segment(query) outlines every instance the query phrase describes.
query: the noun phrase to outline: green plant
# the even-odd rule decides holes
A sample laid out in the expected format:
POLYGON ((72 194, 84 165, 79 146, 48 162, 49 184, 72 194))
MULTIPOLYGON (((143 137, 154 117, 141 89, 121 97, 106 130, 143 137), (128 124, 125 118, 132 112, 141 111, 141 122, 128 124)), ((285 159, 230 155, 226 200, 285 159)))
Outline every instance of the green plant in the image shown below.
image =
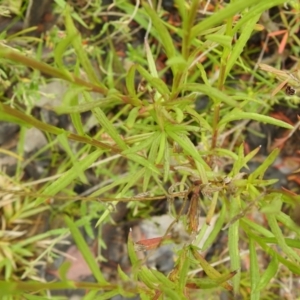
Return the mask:
MULTIPOLYGON (((67 288, 89 290, 86 299, 94 297, 100 291, 105 299, 117 294, 130 295, 139 294, 146 299, 185 299, 194 295, 189 291, 218 288, 224 288, 254 299, 261 299, 264 290, 278 271, 280 263, 291 273, 299 275, 300 256, 295 249, 300 247, 299 239, 285 238, 280 223, 298 237, 300 228, 281 210, 282 204, 292 205, 299 197, 287 192, 271 189, 276 179, 265 180, 263 176, 280 152, 274 149, 260 166, 246 177, 242 170, 258 154, 259 148, 245 154, 242 140, 237 137, 231 148, 227 149, 226 136, 239 135, 247 123, 240 120, 254 120, 293 130, 291 124, 266 116, 272 103, 265 102, 263 92, 258 89, 250 92, 233 88, 228 84, 238 68, 249 73, 252 66, 243 56, 243 51, 255 29, 262 12, 274 6, 284 4, 282 0, 275 0, 264 2, 258 0, 234 1, 201 20, 197 19, 198 0, 189 2, 177 0, 176 4, 181 18, 181 27, 176 27, 163 20, 163 10, 158 10, 143 2, 141 7, 132 5, 130 1, 116 1, 115 5, 128 18, 116 29, 126 41, 127 20, 132 19, 147 32, 144 47, 145 57, 140 58, 142 48, 130 49, 131 57, 139 56, 138 63, 132 62, 127 71, 118 60, 116 47, 110 37, 98 47, 91 45, 84 48, 82 38, 75 28, 69 7, 64 10, 66 31, 64 40, 54 42, 53 64, 43 62, 3 42, 0 46, 1 64, 14 69, 15 76, 22 70, 34 69, 34 74, 43 74, 66 81, 68 86, 60 107, 50 107, 57 113, 70 115, 75 133, 48 124, 33 117, 30 112, 34 104, 27 103, 25 110, 17 100, 12 107, 9 99, 0 103, 0 119, 21 125, 23 138, 27 127, 34 126, 45 133, 54 150, 59 144, 66 154, 56 172, 60 175, 36 191, 28 191, 21 205, 33 214, 50 208, 44 199, 64 192, 70 194, 75 181, 88 182, 84 172, 93 165, 96 173, 113 180, 108 184, 99 188, 77 208, 72 200, 57 205, 62 212, 66 228, 48 232, 24 241, 11 241, 2 248, 2 270, 6 275, 0 283, 1 291, 6 295, 26 293, 28 300, 35 294, 45 295, 39 290, 67 288), (134 271, 131 277, 119 268, 120 285, 106 282, 78 228, 82 226, 91 234, 90 220, 99 215, 98 226, 109 221, 111 207, 105 203, 115 204, 119 201, 130 202, 131 209, 141 211, 140 203, 173 197, 164 187, 175 187, 179 183, 183 202, 191 202, 187 215, 179 214, 175 218, 185 220, 187 232, 195 237, 195 244, 203 239, 214 214, 219 213, 216 225, 205 241, 201 251, 208 250, 227 223, 230 267, 215 268, 201 256, 192 240, 178 252, 175 269, 167 276, 143 266, 136 256, 133 243, 130 238, 127 247, 134 271), (21 282, 16 267, 6 260, 35 255, 26 248, 46 237, 54 236, 58 239, 64 235, 69 230, 96 279, 96 283, 67 281, 65 265, 60 269, 62 281, 57 283, 21 282), (88 136, 80 114, 89 110, 100 125, 95 136, 88 136), (239 247, 242 236, 246 242, 250 255, 250 274, 242 274, 239 247), (246 217, 254 206, 267 218, 268 228, 255 223, 246 217), (258 248, 271 258, 266 270, 261 271, 256 252, 258 248), (194 102, 204 96, 208 97, 210 102, 201 113, 195 109, 194 102), (189 273, 200 265, 208 278, 197 278, 189 273), (166 67, 158 71, 156 63, 162 51, 166 57, 166 67), (200 210, 204 208, 207 223, 198 231, 200 210), (241 280, 242 275, 249 279, 251 292, 247 295, 247 286, 241 280), (100 65, 100 76, 96 75, 91 59, 100 65), (170 73, 173 81, 169 85, 161 78, 170 73), (221 161, 232 164, 231 170, 226 173, 221 161), (108 168, 104 170, 96 166, 102 159, 108 168), (66 56, 74 57, 69 66, 64 63, 66 56), (150 194, 146 197, 135 197, 136 192, 150 194), (80 215, 84 210, 90 212, 88 216, 80 215), (156 45, 148 43, 155 36, 156 45), (178 48, 173 35, 180 40, 178 48), (105 161, 105 157, 112 157, 112 162, 105 161), (183 185, 189 187, 187 191, 182 190, 183 185), (135 88, 138 79, 140 89, 135 88), (280 246, 280 251, 271 245, 280 246), (103 57, 106 50, 109 54, 103 57)), ((257 86, 268 83, 260 74, 252 72, 258 82, 257 86)), ((28 264, 27 278, 34 279, 33 264, 28 264)), ((7 224, 13 224, 12 216, 6 214, 3 218, 7 224)), ((8 194, 13 181, 9 179, 9 185, 2 193, 8 194)), ((19 175, 14 184, 22 188, 19 175)), ((23 155, 21 138, 19 156, 23 155)), ((20 163, 17 174, 22 174, 20 163)), ((20 216, 25 219, 30 215, 20 216)))

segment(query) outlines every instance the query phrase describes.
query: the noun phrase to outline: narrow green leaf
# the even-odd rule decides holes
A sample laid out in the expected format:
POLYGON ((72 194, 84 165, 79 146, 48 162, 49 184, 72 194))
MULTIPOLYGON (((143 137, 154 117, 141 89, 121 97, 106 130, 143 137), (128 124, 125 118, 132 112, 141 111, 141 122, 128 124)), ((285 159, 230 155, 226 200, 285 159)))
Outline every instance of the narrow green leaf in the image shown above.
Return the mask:
POLYGON ((171 67, 173 66, 177 66, 178 70, 182 71, 187 70, 187 69, 189 66, 189 62, 185 60, 183 56, 179 55, 177 55, 171 58, 166 61, 166 65, 171 67))
MULTIPOLYGON (((71 168, 55 181, 53 182, 44 189, 43 192, 46 195, 54 195, 61 191, 62 190, 67 186, 73 182, 78 176, 78 172, 77 174, 76 169, 78 167, 83 171, 92 165, 99 157, 102 153, 102 151, 101 150, 97 150, 89 154, 83 159, 79 162, 77 167, 73 167, 71 168)), ((46 197, 39 197, 34 201, 34 205, 37 206, 45 202, 46 197)))
POLYGON ((145 285, 151 289, 154 289, 156 284, 157 284, 157 280, 155 276, 153 275, 149 269, 143 266, 142 266, 138 273, 138 276, 139 278, 145 285))
POLYGON ((261 277, 258 284, 255 289, 256 291, 260 291, 266 288, 266 287, 273 278, 275 278, 275 276, 279 268, 278 263, 278 261, 276 257, 273 257, 266 270, 261 277))
POLYGON ((219 156, 223 156, 227 157, 225 156, 232 158, 235 162, 238 158, 238 155, 231 151, 227 149, 221 148, 215 148, 214 150, 218 155, 219 156))
POLYGON ((212 196, 211 202, 208 209, 206 216, 206 224, 210 225, 212 218, 215 214, 217 204, 219 196, 219 192, 218 191, 213 193, 213 198, 212 196))
MULTIPOLYGON (((92 110, 92 111, 99 123, 104 129, 107 134, 111 137, 120 148, 124 150, 128 148, 126 144, 122 138, 120 136, 117 131, 101 108, 97 107, 92 110)), ((83 91, 84 98, 85 98, 87 102, 93 102, 93 100, 90 93, 84 92, 83 91)))
MULTIPOLYGON (((205 260, 203 256, 199 253, 198 252, 196 247, 192 246, 190 246, 192 253, 197 261, 199 262, 204 271, 210 279, 218 279, 222 277, 222 275, 205 260)), ((232 289, 231 285, 226 282, 219 284, 228 290, 232 290, 232 289)))
POLYGON ((200 71, 201 77, 205 84, 205 85, 210 86, 210 84, 208 80, 206 72, 202 64, 200 63, 199 63, 196 65, 200 71))
POLYGON ((184 119, 184 114, 183 110, 177 107, 174 107, 173 110, 174 111, 176 115, 175 119, 177 122, 178 123, 182 123, 184 119))
POLYGON ((253 230, 257 232, 259 234, 263 236, 271 238, 274 237, 274 234, 270 231, 264 227, 246 218, 244 218, 239 221, 243 224, 245 224, 253 230))
POLYGON ((256 156, 259 151, 260 151, 261 147, 260 146, 254 149, 249 153, 245 156, 244 161, 246 165, 249 161, 251 161, 254 156, 256 156))
POLYGON ((188 280, 188 283, 192 283, 196 284, 198 288, 202 290, 205 289, 211 289, 220 287, 220 284, 225 282, 226 281, 231 279, 232 277, 232 273, 228 273, 230 274, 225 274, 220 276, 218 279, 204 278, 193 278, 188 280))
POLYGON ((135 81, 136 81, 135 71, 137 67, 137 65, 132 65, 127 72, 125 80, 126 80, 126 87, 129 95, 131 99, 133 104, 137 106, 141 106, 142 104, 141 100, 139 99, 136 93, 135 81))
POLYGON ((71 266, 71 262, 69 261, 65 261, 65 263, 64 261, 60 267, 59 267, 58 271, 60 279, 64 281, 67 280, 67 273, 71 266))
POLYGON ((123 188, 121 192, 118 194, 118 198, 124 197, 128 190, 135 186, 138 181, 144 176, 145 172, 145 168, 143 168, 138 171, 134 171, 129 174, 126 179, 126 184, 123 188))
POLYGON ((167 98, 170 93, 170 92, 167 86, 163 81, 162 79, 154 77, 145 69, 142 66, 138 65, 136 67, 138 71, 146 80, 146 81, 150 83, 153 88, 157 89, 158 92, 167 99, 167 98))
POLYGON ((180 7, 181 16, 183 16, 182 29, 183 29, 182 42, 182 54, 186 59, 189 55, 191 47, 190 46, 193 40, 191 38, 191 30, 196 19, 197 13, 200 3, 198 0, 192 0, 187 7, 184 1, 177 0, 176 4, 180 7))
POLYGON ((180 89, 180 91, 184 91, 184 90, 202 93, 206 95, 211 98, 214 102, 214 104, 218 104, 223 103, 227 104, 230 106, 235 107, 239 107, 239 103, 234 100, 233 99, 233 98, 213 87, 202 84, 194 83, 190 83, 186 84, 183 84, 180 89))
MULTIPOLYGON (((120 1, 122 2, 116 2, 115 4, 119 9, 123 11, 128 15, 133 16, 135 21, 139 24, 140 24, 143 29, 148 30, 149 30, 149 17, 147 13, 146 13, 144 9, 140 9, 141 13, 134 14, 132 13, 136 10, 135 6, 128 2, 120 1)), ((155 27, 151 25, 150 29, 150 33, 154 36, 156 37, 159 36, 157 31, 155 27)))
POLYGON ((262 1, 244 13, 244 14, 241 19, 239 19, 237 23, 233 29, 233 34, 235 34, 242 28, 241 32, 243 32, 244 28, 244 27, 248 26, 245 24, 251 20, 251 19, 256 18, 256 17, 261 15, 261 13, 267 11, 272 7, 284 3, 284 1, 279 1, 262 1))
POLYGON ((159 283, 166 287, 171 289, 175 289, 176 288, 176 284, 172 281, 168 279, 165 275, 158 271, 153 269, 154 270, 151 270, 153 275, 158 279, 155 281, 161 282, 159 283))
POLYGON ((97 262, 93 256, 81 233, 74 222, 73 222, 69 216, 65 215, 64 219, 67 225, 68 226, 76 244, 83 257, 90 269, 92 273, 96 279, 98 283, 106 284, 107 283, 103 275, 100 271, 100 269, 97 262))
POLYGON ((68 35, 72 37, 72 44, 76 52, 77 58, 80 62, 90 81, 99 85, 105 88, 105 86, 101 84, 88 57, 86 52, 84 49, 81 37, 73 22, 70 11, 70 7, 68 5, 67 8, 65 12, 65 22, 66 28, 68 35))
POLYGON ((219 44, 225 48, 231 48, 232 40, 232 38, 231 37, 227 35, 213 34, 208 34, 210 35, 206 35, 205 37, 207 40, 215 42, 219 44))
MULTIPOLYGON (((254 5, 261 2, 260 0, 249 0, 247 1, 234 1, 229 4, 223 9, 220 10, 209 17, 200 22, 192 28, 191 37, 191 39, 193 39, 204 32, 208 29, 212 28, 216 25, 223 22, 223 20, 225 20, 231 18, 238 13, 249 7, 249 8, 254 5)), ((281 4, 285 2, 284 0, 276 0, 278 1, 272 0, 274 1, 270 2, 270 7, 275 6, 281 4)))
POLYGON ((249 240, 250 260, 250 272, 251 292, 251 300, 260 300, 260 293, 257 291, 255 291, 257 286, 260 279, 259 268, 258 260, 256 251, 255 244, 254 240, 250 237, 249 236, 249 240))
POLYGON ((167 134, 166 136, 166 144, 164 148, 164 174, 163 181, 166 182, 168 180, 170 172, 170 160, 171 162, 170 156, 170 152, 167 138, 167 134))
POLYGON ((265 199, 267 200, 270 199, 270 202, 264 205, 263 206, 260 211, 264 214, 277 214, 281 211, 282 205, 282 195, 280 194, 274 193, 270 193, 272 194, 268 194, 265 199))
POLYGON ((128 117, 125 124, 129 129, 133 128, 137 118, 139 114, 139 109, 141 108, 137 107, 134 107, 129 113, 128 117))
POLYGON ((178 285, 179 292, 183 293, 184 292, 188 276, 188 273, 190 265, 190 253, 189 248, 185 247, 180 251, 180 254, 178 260, 177 266, 179 270, 178 269, 179 278, 177 283, 178 285))
MULTIPOLYGON (((230 225, 228 232, 228 237, 229 253, 230 259, 231 271, 237 271, 237 273, 235 277, 234 275, 233 282, 233 287, 236 294, 239 291, 241 274, 240 272, 241 266, 241 264, 239 252, 239 220, 237 220, 237 221, 230 225)), ((232 197, 231 201, 230 202, 230 209, 229 216, 231 219, 240 212, 240 210, 239 206, 240 200, 238 196, 236 197, 232 197)))
MULTIPOLYGON (((185 24, 187 22, 188 16, 188 10, 186 6, 184 1, 179 0, 175 0, 175 3, 182 19, 182 22, 185 24)), ((187 26, 187 25, 185 25, 184 27, 186 30, 187 26)))
MULTIPOLYGON (((298 240, 290 238, 285 238, 285 241, 288 246, 292 248, 300 249, 300 240, 298 240)), ((262 241, 268 244, 274 244, 274 245, 278 244, 276 238, 274 237, 270 238, 260 238, 262 241)))
POLYGON ((264 175, 267 170, 273 163, 278 156, 278 155, 280 151, 279 149, 274 149, 269 155, 257 169, 249 175, 249 182, 253 182, 253 180, 257 178, 262 179, 264 175))
POLYGON ((284 224, 285 227, 294 232, 300 237, 300 227, 293 221, 289 215, 287 215, 281 211, 276 214, 276 218, 280 223, 284 224))
MULTIPOLYGON (((76 87, 76 85, 73 89, 73 87, 68 89, 66 93, 64 94, 63 99, 64 104, 71 105, 69 106, 74 106, 78 105, 79 101, 79 97, 82 92, 87 89, 84 87, 76 87)), ((86 135, 85 134, 81 120, 81 115, 77 112, 73 112, 72 111, 71 116, 72 123, 76 130, 78 134, 82 135, 86 135)))
POLYGON ((150 48, 147 40, 145 40, 144 43, 146 51, 147 61, 148 61, 148 65, 150 72, 151 76, 153 76, 155 78, 159 78, 158 73, 156 69, 156 65, 150 48))
POLYGON ((202 130, 202 127, 209 132, 212 132, 212 128, 210 124, 206 121, 204 117, 199 114, 193 109, 189 107, 186 107, 186 112, 192 116, 198 122, 202 130))
POLYGON ((241 144, 238 149, 238 156, 237 160, 235 160, 234 164, 230 173, 229 172, 229 176, 235 176, 239 173, 241 169, 244 165, 244 146, 245 145, 241 144))
POLYGON ((87 184, 88 182, 85 175, 84 174, 83 170, 80 168, 80 163, 78 160, 78 159, 73 153, 68 142, 68 140, 65 133, 60 135, 58 135, 57 138, 59 142, 70 158, 72 162, 72 166, 74 169, 78 177, 83 183, 87 184))
POLYGON ((122 152, 122 155, 133 154, 135 154, 141 151, 148 151, 148 150, 153 142, 157 137, 155 133, 153 133, 153 134, 144 140, 140 141, 137 145, 132 146, 132 147, 127 149, 122 152))
POLYGON ((65 70, 63 71, 68 72, 66 68, 66 64, 63 61, 63 57, 66 53, 67 48, 71 45, 71 43, 75 36, 69 35, 68 34, 65 38, 61 39, 59 43, 57 43, 54 49, 54 59, 56 64, 60 70, 65 70))
POLYGON ((296 261, 298 264, 300 261, 300 256, 292 249, 286 244, 284 237, 280 228, 277 222, 276 217, 275 215, 271 214, 267 215, 266 216, 267 220, 272 232, 277 240, 278 244, 282 249, 282 250, 292 261, 296 261))
POLYGON ((270 241, 268 238, 266 242, 261 238, 254 234, 250 231, 246 228, 248 227, 243 226, 243 229, 246 231, 247 235, 254 239, 260 246, 264 251, 273 257, 276 257, 278 261, 288 268, 291 272, 295 274, 300 275, 299 262, 295 263, 292 261, 288 260, 283 257, 276 251, 271 247, 270 247, 266 244, 271 242, 270 241))
POLYGON ((193 144, 190 140, 185 134, 180 134, 182 135, 173 132, 171 127, 169 131, 167 127, 166 129, 166 132, 169 137, 170 137, 176 142, 190 155, 197 161, 202 165, 205 170, 210 170, 209 166, 206 163, 202 158, 193 144))
POLYGON ((160 137, 159 147, 156 159, 155 160, 155 164, 157 164, 161 163, 162 159, 164 158, 165 148, 168 147, 168 143, 166 138, 166 134, 163 130, 163 132, 161 132, 160 137))
POLYGON ((214 225, 213 229, 208 237, 202 247, 202 251, 204 251, 208 249, 213 243, 217 237, 223 226, 225 220, 226 212, 226 206, 224 205, 222 205, 221 211, 215 224, 214 225))
POLYGON ((219 128, 222 125, 224 125, 232 121, 248 119, 255 120, 261 122, 270 124, 289 129, 293 129, 293 126, 285 122, 275 119, 271 117, 267 116, 261 114, 244 112, 239 110, 235 110, 228 114, 221 119, 218 125, 219 128))
POLYGON ((63 96, 62 101, 63 99, 63 105, 70 106, 74 106, 78 104, 78 97, 82 92, 87 90, 87 88, 82 86, 78 86, 70 85, 67 90, 63 96))
MULTIPOLYGON (((167 29, 164 25, 161 18, 158 16, 157 12, 153 10, 147 2, 143 2, 143 6, 144 8, 151 20, 153 25, 157 31, 158 35, 156 38, 159 38, 166 52, 166 54, 168 58, 169 59, 175 56, 176 52, 176 50, 173 41, 170 34, 167 29)), ((173 73, 175 76, 176 67, 174 66, 172 67, 173 73)))
MULTIPOLYGON (((127 245, 128 253, 129 258, 133 267, 133 268, 137 268, 139 264, 139 260, 137 256, 134 248, 134 244, 132 238, 132 236, 131 231, 128 236, 128 241, 127 245)), ((135 274, 137 274, 136 272, 135 274)))
POLYGON ((240 55, 242 53, 245 46, 248 41, 255 26, 260 17, 260 14, 258 14, 250 20, 246 25, 244 29, 239 37, 237 41, 234 45, 229 58, 226 64, 226 68, 225 75, 227 77, 233 66, 236 62, 240 55))
POLYGON ((160 174, 160 172, 154 164, 155 163, 150 162, 145 158, 136 154, 127 154, 126 157, 131 160, 145 167, 153 172, 157 174, 160 174))
POLYGON ((186 299, 186 297, 182 294, 181 294, 177 291, 175 289, 175 291, 164 286, 160 286, 160 288, 161 288, 165 295, 166 296, 162 299, 166 299, 179 300, 186 299))
MULTIPOLYGON (((105 185, 104 187, 97 189, 93 194, 92 192, 91 197, 96 197, 100 195, 109 191, 110 191, 116 187, 123 186, 127 184, 130 179, 132 179, 133 175, 136 173, 136 169, 134 169, 129 173, 125 175, 127 176, 115 176, 117 177, 112 179, 114 179, 111 184, 105 185)), ((103 212, 99 219, 101 219, 105 212, 103 212)), ((120 197, 115 196, 116 200, 120 197)), ((125 194, 123 193, 121 192, 121 194, 125 194)), ((101 223, 100 221, 99 225, 101 223)))
POLYGON ((77 104, 79 105, 70 106, 62 104, 61 106, 55 107, 50 107, 58 114, 63 114, 80 113, 90 111, 95 108, 97 107, 106 106, 113 106, 124 103, 121 99, 116 96, 112 96, 108 97, 102 98, 99 100, 94 100, 93 102, 83 103, 77 104))
MULTIPOLYGON (((89 218, 88 222, 85 223, 83 227, 85 232, 87 235, 91 240, 95 240, 96 237, 95 237, 93 225, 91 223, 89 218)), ((80 212, 81 216, 89 216, 90 208, 91 206, 86 202, 82 202, 80 208, 80 212)))
POLYGON ((83 299, 84 300, 96 300, 94 299, 100 300, 104 300, 113 299, 115 296, 120 295, 120 291, 116 290, 111 290, 113 291, 103 292, 99 295, 99 293, 97 294, 93 293, 88 299, 86 299, 86 295, 83 299))
MULTIPOLYGON (((158 132, 155 134, 156 136, 151 145, 150 150, 148 156, 148 161, 154 164, 157 157, 161 139, 161 134, 162 133, 158 132)), ((153 175, 151 170, 149 169, 147 169, 145 173, 144 179, 143 182, 143 192, 145 192, 147 191, 149 182, 152 175, 153 175)))
POLYGON ((124 281, 130 281, 130 277, 121 269, 120 265, 118 265, 118 274, 120 278, 124 281))
MULTIPOLYGON (((183 124, 176 124, 176 126, 173 126, 169 124, 166 124, 167 129, 168 128, 172 128, 172 131, 178 133, 196 132, 197 132, 201 131, 200 130, 199 126, 194 126, 183 124)), ((168 115, 170 115, 169 113, 168 115)))

